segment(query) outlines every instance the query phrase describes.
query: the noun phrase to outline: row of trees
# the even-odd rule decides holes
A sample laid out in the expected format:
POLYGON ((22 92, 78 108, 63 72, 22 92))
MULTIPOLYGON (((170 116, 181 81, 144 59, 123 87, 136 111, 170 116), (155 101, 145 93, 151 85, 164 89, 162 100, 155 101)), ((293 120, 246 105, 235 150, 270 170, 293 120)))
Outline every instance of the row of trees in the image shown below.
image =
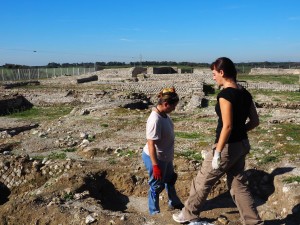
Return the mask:
MULTIPOLYGON (((99 62, 91 63, 93 62, 81 63, 61 63, 63 64, 52 62, 44 66, 32 66, 13 64, 6 64, 1 67, 3 68, 14 69, 35 68, 39 67, 50 68, 68 68, 73 67, 96 68, 96 70, 109 67, 122 67, 145 66, 166 66, 189 67, 208 67, 211 65, 208 63, 203 63, 185 62, 163 61, 147 61, 139 62, 141 61, 127 63, 114 61, 115 62, 99 62)), ((236 67, 243 67, 252 68, 257 67, 264 68, 300 68, 300 62, 269 62, 258 62, 236 63, 236 67)))

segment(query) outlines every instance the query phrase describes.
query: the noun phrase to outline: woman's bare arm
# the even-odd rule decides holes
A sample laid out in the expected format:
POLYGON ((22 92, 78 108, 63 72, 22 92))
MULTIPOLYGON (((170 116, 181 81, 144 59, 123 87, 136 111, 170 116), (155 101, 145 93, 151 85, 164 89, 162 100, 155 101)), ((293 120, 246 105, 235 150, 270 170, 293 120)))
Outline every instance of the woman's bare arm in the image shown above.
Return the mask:
POLYGON ((247 132, 253 129, 259 125, 259 118, 256 108, 254 104, 254 102, 252 102, 250 107, 249 120, 246 124, 246 128, 247 132))
POLYGON ((231 133, 233 121, 232 104, 227 100, 223 98, 219 98, 219 102, 220 106, 222 119, 223 125, 218 142, 216 148, 216 150, 221 152, 227 142, 229 137, 231 133))

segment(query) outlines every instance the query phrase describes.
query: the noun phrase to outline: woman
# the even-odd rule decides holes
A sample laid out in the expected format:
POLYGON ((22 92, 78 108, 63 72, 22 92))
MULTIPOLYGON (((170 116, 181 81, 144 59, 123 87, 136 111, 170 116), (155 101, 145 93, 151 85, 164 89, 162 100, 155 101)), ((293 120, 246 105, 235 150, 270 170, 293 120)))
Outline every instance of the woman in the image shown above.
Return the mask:
POLYGON ((153 108, 151 113, 147 121, 146 132, 147 143, 143 149, 142 158, 149 175, 149 183, 150 187, 148 193, 148 197, 149 211, 151 215, 156 214, 160 212, 159 201, 159 194, 166 188, 169 200, 168 204, 170 209, 178 208, 182 209, 183 205, 176 193, 175 188, 175 183, 177 179, 177 175, 174 171, 173 165, 174 153, 174 127, 171 118, 167 115, 174 110, 179 100, 179 98, 174 88, 164 88, 158 95, 158 102, 157 106, 153 108))
POLYGON ((248 139, 247 132, 259 125, 259 119, 251 95, 247 90, 237 85, 236 78, 237 72, 233 63, 229 58, 221 57, 211 64, 211 69, 213 72, 213 78, 217 84, 223 88, 217 97, 217 103, 215 109, 218 118, 218 122, 216 130, 216 137, 213 149, 205 158, 200 170, 192 182, 189 196, 182 211, 177 214, 173 214, 173 219, 178 223, 193 222, 189 224, 206 224, 200 221, 198 217, 209 193, 213 185, 226 173, 227 175, 227 184, 231 195, 238 208, 241 218, 244 224, 249 225, 263 224, 259 216, 246 183, 246 177, 244 173, 245 157, 249 153, 250 147, 248 139))

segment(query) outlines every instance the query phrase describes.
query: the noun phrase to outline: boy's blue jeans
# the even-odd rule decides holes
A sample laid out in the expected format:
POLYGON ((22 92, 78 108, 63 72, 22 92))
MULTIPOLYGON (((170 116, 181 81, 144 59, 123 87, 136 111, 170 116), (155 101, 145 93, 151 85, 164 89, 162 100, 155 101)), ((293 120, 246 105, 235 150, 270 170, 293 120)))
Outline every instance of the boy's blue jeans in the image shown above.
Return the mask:
POLYGON ((152 215, 160 212, 159 201, 159 194, 166 188, 169 200, 168 203, 171 206, 176 206, 182 204, 176 193, 175 186, 175 184, 177 177, 176 173, 174 171, 173 163, 172 161, 168 162, 166 162, 158 160, 158 165, 162 173, 162 180, 155 180, 152 175, 153 175, 152 163, 149 155, 147 155, 144 151, 142 154, 142 158, 146 168, 149 174, 149 182, 148 182, 150 186, 148 193, 148 197, 149 213, 152 215))

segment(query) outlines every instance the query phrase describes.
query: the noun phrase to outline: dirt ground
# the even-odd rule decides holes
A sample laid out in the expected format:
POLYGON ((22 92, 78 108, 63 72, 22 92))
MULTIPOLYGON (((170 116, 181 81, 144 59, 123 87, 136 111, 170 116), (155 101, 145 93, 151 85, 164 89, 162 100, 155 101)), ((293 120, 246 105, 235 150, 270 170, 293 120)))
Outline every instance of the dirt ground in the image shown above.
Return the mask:
MULTIPOLYGON (((145 143, 145 124, 153 103, 152 99, 118 90, 115 86, 105 85, 93 82, 79 86, 60 79, 47 81, 35 88, 21 87, 9 90, 1 90, 2 95, 21 94, 36 107, 54 107, 58 111, 63 105, 72 108, 70 112, 58 118, 17 118, 4 116, 0 117, 2 131, 38 123, 38 127, 17 133, 2 132, 0 157, 2 166, 1 175, 0 224, 33 224, 37 225, 46 224, 52 225, 57 224, 140 225, 176 225, 171 216, 177 210, 169 211, 167 205, 167 195, 165 191, 160 195, 161 213, 154 216, 149 215, 147 205, 148 177, 141 158, 142 147, 145 143), (7 175, 9 170, 15 175, 10 187, 5 183, 4 175, 7 175), (22 166, 20 175, 12 165, 22 166), (140 109, 142 104, 147 107, 140 109)), ((200 132, 198 139, 177 137, 176 144, 175 168, 178 175, 176 186, 178 194, 183 201, 187 198, 192 178, 196 175, 202 163, 197 157, 209 149, 208 143, 212 143, 216 120, 213 106, 191 111, 184 111, 185 104, 183 100, 172 114, 176 132, 200 132), (188 156, 182 153, 192 149, 197 150, 188 156)), ((299 225, 299 204, 292 207, 283 198, 282 193, 277 191, 274 176, 292 171, 299 177, 299 153, 294 160, 287 156, 280 161, 264 165, 258 163, 256 153, 252 153, 247 160, 247 171, 249 178, 249 184, 259 211, 266 224, 273 225, 285 224, 290 225, 299 225), (257 182, 268 178, 264 185, 258 186, 257 182), (282 214, 283 207, 288 211, 282 214)), ((199 217, 216 225, 241 225, 240 216, 226 186, 226 177, 222 177, 214 187, 199 217)), ((299 109, 268 109, 260 108, 260 115, 270 115, 285 121, 292 117, 299 125, 299 109)), ((294 183, 294 190, 299 190, 299 183, 294 183)))

